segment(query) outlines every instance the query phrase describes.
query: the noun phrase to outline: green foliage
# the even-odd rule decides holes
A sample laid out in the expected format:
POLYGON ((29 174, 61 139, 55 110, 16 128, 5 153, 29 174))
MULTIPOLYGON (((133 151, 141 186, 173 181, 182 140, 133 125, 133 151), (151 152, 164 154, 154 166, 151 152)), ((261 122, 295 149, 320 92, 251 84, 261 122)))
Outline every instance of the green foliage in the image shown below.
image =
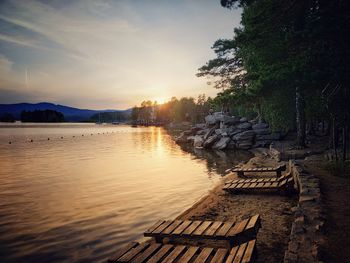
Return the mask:
POLYGON ((220 0, 223 6, 229 8, 241 7, 243 9, 241 27, 234 30, 235 34, 232 39, 218 39, 212 47, 217 57, 209 61, 199 69, 197 76, 209 78, 216 88, 223 89, 214 100, 216 107, 228 108, 232 112, 242 112, 242 108, 249 112, 256 112, 257 116, 270 122, 273 129, 282 129, 287 130, 296 127, 301 130, 304 125, 296 125, 296 121, 301 122, 322 118, 327 119, 331 113, 339 119, 349 119, 347 112, 350 112, 348 85, 350 76, 350 65, 349 38, 344 37, 350 35, 350 13, 345 10, 350 10, 350 2, 339 0, 329 1, 323 0, 295 1, 261 0, 220 0), (297 87, 301 103, 295 104, 297 87), (325 86, 329 86, 326 97, 323 91, 325 86), (342 87, 341 91, 334 92, 338 87, 342 87))
POLYGON ((213 103, 211 97, 207 98, 204 94, 199 95, 197 100, 191 97, 183 97, 178 100, 175 96, 169 101, 163 104, 152 103, 146 102, 141 103, 141 107, 134 107, 132 111, 132 121, 151 122, 158 122, 167 123, 173 121, 177 122, 188 121, 194 123, 203 122, 204 118, 208 113, 213 103))
POLYGON ((105 123, 120 122, 125 121, 127 118, 123 112, 100 112, 102 113, 97 113, 92 116, 91 115, 90 121, 93 122, 101 122, 105 123))
POLYGON ((0 122, 15 122, 15 118, 12 114, 8 113, 4 112, 6 113, 4 113, 1 115, 0 116, 0 122))
POLYGON ((33 111, 22 111, 21 114, 21 121, 24 122, 63 122, 64 120, 64 115, 60 112, 52 110, 37 110, 33 111))

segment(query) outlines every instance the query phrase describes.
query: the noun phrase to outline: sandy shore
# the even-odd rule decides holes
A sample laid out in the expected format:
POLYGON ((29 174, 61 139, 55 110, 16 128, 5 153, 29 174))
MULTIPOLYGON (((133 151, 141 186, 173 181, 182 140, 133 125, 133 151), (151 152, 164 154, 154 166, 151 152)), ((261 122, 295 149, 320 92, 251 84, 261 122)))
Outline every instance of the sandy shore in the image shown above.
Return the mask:
MULTIPOLYGON (((227 180, 237 178, 236 174, 232 173, 224 177, 221 183, 217 186, 206 196, 187 210, 177 217, 178 219, 201 220, 235 221, 244 219, 255 214, 260 214, 261 217, 262 227, 259 231, 257 238, 257 262, 282 262, 284 254, 288 243, 293 217, 292 208, 296 203, 296 197, 290 197, 277 194, 229 194, 222 190, 223 183, 227 180)), ((255 167, 274 166, 278 164, 275 160, 271 158, 263 151, 259 151, 254 152, 256 156, 240 166, 247 167, 255 167)))

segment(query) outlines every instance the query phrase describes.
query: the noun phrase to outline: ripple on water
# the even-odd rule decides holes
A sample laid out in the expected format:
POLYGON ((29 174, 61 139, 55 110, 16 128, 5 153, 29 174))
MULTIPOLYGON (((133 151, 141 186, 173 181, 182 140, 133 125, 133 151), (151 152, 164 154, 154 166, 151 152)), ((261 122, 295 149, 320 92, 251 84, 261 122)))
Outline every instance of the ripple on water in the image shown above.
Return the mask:
POLYGON ((242 156, 230 156, 227 163, 220 161, 220 157, 217 153, 190 152, 192 149, 181 149, 162 128, 131 128, 126 126, 68 125, 33 125, 25 126, 9 126, 0 129, 0 257, 6 262, 81 262, 105 261, 122 243, 142 238, 142 232, 160 218, 173 218, 210 190, 220 178, 220 170, 224 170, 235 163, 235 158, 241 160, 242 156), (80 136, 92 134, 95 136, 80 136), (26 142, 32 138, 32 143, 26 142), (15 142, 8 145, 8 141, 15 142))

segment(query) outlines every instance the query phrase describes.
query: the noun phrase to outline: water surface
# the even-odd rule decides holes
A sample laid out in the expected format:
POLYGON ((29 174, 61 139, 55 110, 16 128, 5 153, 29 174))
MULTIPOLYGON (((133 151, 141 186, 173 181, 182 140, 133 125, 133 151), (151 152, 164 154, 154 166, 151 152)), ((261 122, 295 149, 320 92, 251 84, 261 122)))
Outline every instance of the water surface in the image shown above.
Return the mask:
POLYGON ((140 239, 144 230, 160 218, 174 218, 204 195, 217 183, 225 169, 238 162, 247 158, 245 154, 200 151, 192 152, 192 147, 181 149, 163 128, 150 127, 138 128, 123 126, 84 124, 40 124, 10 125, 0 124, 0 262, 94 262, 105 261, 124 242, 140 239))

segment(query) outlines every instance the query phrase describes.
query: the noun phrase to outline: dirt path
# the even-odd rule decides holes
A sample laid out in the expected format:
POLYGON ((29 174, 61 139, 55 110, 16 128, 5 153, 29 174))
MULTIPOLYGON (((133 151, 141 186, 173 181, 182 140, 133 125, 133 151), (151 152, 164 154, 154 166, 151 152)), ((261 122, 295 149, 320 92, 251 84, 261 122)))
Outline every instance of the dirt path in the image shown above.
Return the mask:
POLYGON ((324 210, 327 215, 327 220, 324 229, 327 241, 323 250, 324 262, 350 262, 350 204, 350 179, 330 175, 322 166, 323 161, 322 156, 315 157, 303 162, 305 169, 317 176, 321 182, 321 189, 323 201, 323 206, 324 210))

